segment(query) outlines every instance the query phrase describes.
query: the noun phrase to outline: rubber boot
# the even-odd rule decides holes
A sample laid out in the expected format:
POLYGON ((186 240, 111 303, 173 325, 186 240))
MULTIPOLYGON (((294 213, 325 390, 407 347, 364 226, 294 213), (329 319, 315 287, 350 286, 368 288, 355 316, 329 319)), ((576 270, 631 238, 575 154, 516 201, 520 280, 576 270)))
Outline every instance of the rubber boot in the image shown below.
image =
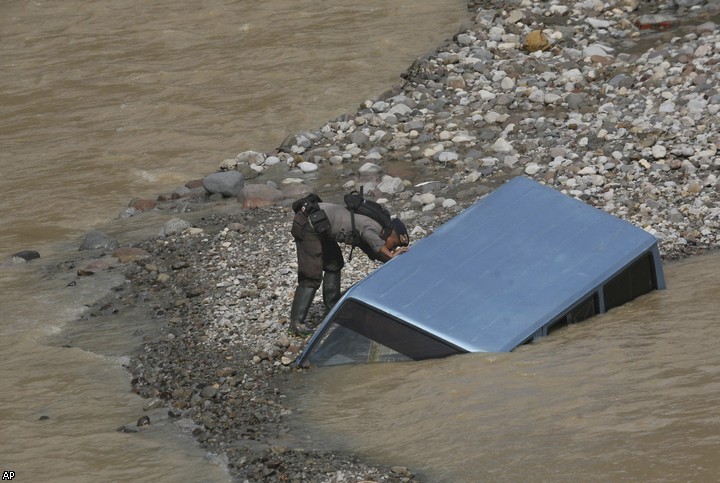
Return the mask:
POLYGON ((323 282, 323 299, 325 308, 330 311, 340 298, 341 294, 341 271, 332 272, 334 271, 328 271, 324 273, 323 282))
POLYGON ((307 315, 317 289, 313 287, 303 286, 298 286, 296 289, 291 309, 290 326, 290 332, 302 336, 306 336, 313 332, 311 331, 304 322, 307 315))

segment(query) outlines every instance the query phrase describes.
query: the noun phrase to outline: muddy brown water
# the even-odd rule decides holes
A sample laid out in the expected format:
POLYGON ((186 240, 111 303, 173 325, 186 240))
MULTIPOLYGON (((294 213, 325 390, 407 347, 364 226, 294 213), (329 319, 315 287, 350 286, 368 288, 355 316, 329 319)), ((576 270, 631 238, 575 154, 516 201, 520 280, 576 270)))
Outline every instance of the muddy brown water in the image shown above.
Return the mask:
MULTIPOLYGON (((416 0, 354 2, 211 0, 202 3, 126 0, 44 2, 5 0, 0 17, 0 224, 0 258, 23 249, 39 249, 42 260, 0 271, 0 471, 14 471, 20 481, 227 481, 221 458, 200 451, 187 430, 168 422, 165 410, 143 411, 145 401, 129 393, 129 376, 122 367, 125 353, 143 336, 138 312, 87 341, 77 332, 72 349, 45 344, 85 312, 98 292, 124 282, 110 272, 68 287, 73 274, 42 278, 39 267, 78 257, 77 246, 85 232, 114 218, 133 196, 151 196, 213 171, 221 160, 248 149, 271 150, 289 133, 318 125, 386 89, 416 56, 434 48, 466 19, 465 2, 416 0), (117 426, 134 423, 144 413, 154 422, 140 434, 116 433, 117 426)), ((295 379, 298 422, 314 443, 350 449, 378 462, 408 465, 431 481, 525 480, 716 480, 720 435, 716 406, 720 390, 718 281, 719 255, 667 265, 668 288, 510 354, 464 356, 431 362, 336 368, 311 372, 295 379)), ((149 214, 141 219, 112 222, 107 231, 123 239, 157 233, 163 215, 149 214)))
POLYGON ((222 160, 245 150, 271 151, 289 134, 318 126, 386 90, 416 57, 430 51, 455 33, 468 16, 464 0, 333 1, 303 0, 212 0, 193 2, 123 0, 79 1, 4 0, 0 20, 0 259, 24 249, 38 250, 43 258, 27 265, 0 269, 0 471, 14 471, 20 481, 227 481, 221 459, 200 451, 187 430, 168 423, 165 410, 143 411, 145 401, 129 393, 129 376, 122 367, 124 355, 142 336, 142 324, 128 315, 125 330, 97 330, 94 340, 81 340, 72 349, 44 344, 85 312, 99 291, 123 282, 111 274, 69 287, 73 276, 41 277, 40 267, 79 257, 77 249, 86 231, 108 224, 106 230, 122 239, 156 233, 165 219, 155 214, 136 220, 111 222, 133 197, 151 197, 214 171, 222 160), (149 414, 154 424, 140 434, 118 433, 116 427, 134 423, 142 414, 149 414))
POLYGON ((563 329, 508 354, 469 354, 431 361, 318 368, 301 377, 291 399, 298 412, 299 429, 314 443, 356 452, 373 461, 408 465, 426 481, 466 482, 493 481, 716 481, 720 470, 720 418, 718 414, 720 388, 720 254, 716 253, 664 265, 668 289, 651 293, 603 315, 563 329))

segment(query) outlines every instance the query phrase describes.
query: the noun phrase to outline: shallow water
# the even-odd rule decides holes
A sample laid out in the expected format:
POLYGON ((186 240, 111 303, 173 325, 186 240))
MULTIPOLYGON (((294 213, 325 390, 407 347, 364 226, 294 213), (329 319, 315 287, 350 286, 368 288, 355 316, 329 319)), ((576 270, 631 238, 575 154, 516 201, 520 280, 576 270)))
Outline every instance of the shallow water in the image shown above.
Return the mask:
POLYGON ((122 241, 155 233, 169 215, 145 214, 139 219, 112 221, 133 197, 152 197, 216 170, 221 161, 245 150, 271 151, 289 134, 318 126, 389 88, 413 60, 451 36, 468 16, 464 0, 333 1, 303 0, 207 0, 203 4, 166 1, 114 0, 57 2, 5 0, 0 17, 0 190, 4 197, 0 214, 0 259, 26 248, 40 251, 42 258, 26 265, 0 269, 0 381, 0 471, 14 471, 23 481, 181 481, 221 481, 228 478, 221 462, 197 449, 188 429, 167 421, 166 411, 142 411, 146 401, 129 393, 129 376, 122 366, 124 356, 154 328, 147 314, 135 313, 119 316, 116 325, 88 328, 88 322, 75 322, 101 290, 123 283, 118 278, 76 277, 73 270, 63 270, 46 278, 40 268, 89 255, 77 251, 84 233, 99 226, 122 241), (154 424, 139 434, 118 433, 116 427, 134 423, 142 414, 149 414, 154 424), (53 337, 67 337, 73 347, 47 345, 53 337))
POLYGON ((299 429, 315 442, 356 452, 378 463, 407 465, 428 481, 715 481, 720 471, 720 418, 717 414, 717 402, 720 397, 720 276, 720 252, 665 265, 667 290, 652 293, 588 321, 559 330, 539 341, 507 354, 472 354, 431 361, 322 368, 296 378, 293 402, 298 404, 299 429))

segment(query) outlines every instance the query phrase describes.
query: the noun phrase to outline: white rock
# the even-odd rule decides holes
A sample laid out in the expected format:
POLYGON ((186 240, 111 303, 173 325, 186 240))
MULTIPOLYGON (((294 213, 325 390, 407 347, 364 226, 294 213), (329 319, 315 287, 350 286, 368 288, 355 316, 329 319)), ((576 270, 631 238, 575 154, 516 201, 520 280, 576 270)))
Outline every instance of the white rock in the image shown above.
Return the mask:
POLYGON ((508 23, 516 23, 520 21, 524 18, 525 18, 525 13, 521 10, 512 10, 509 14, 505 21, 508 23))
POLYGON ((609 28, 611 24, 609 21, 601 19, 593 18, 587 18, 586 20, 588 24, 590 24, 593 28, 598 29, 605 29, 609 28))
POLYGON ((453 199, 445 199, 442 204, 443 208, 445 208, 445 209, 453 207, 457 205, 457 202, 453 199))
POLYGON ((383 193, 392 194, 398 193, 403 191, 405 187, 402 179, 386 175, 385 175, 382 180, 378 185, 377 189, 383 193))
POLYGON ((419 196, 419 199, 423 205, 426 205, 434 202, 436 198, 435 194, 429 193, 424 193, 419 196))
POLYGON ((526 174, 531 175, 537 174, 540 170, 540 166, 536 163, 532 162, 527 165, 526 166, 524 170, 526 174))
POLYGON ((382 169, 379 165, 369 162, 368 162, 364 164, 359 168, 359 173, 362 174, 375 174, 380 173, 382 169))
POLYGON ((690 100, 687 104, 687 108, 692 112, 702 112, 706 109, 708 102, 707 100, 700 98, 695 98, 690 100))
POLYGON ((488 34, 490 39, 497 42, 498 41, 502 40, 502 36, 505 34, 505 30, 502 27, 498 26, 494 26, 489 29, 488 34))
POLYGON ((438 161, 443 162, 448 162, 457 161, 459 157, 457 153, 449 151, 444 151, 438 154, 438 161))
POLYGON ((444 145, 442 144, 435 144, 437 145, 426 148, 423 152, 423 155, 428 158, 431 158, 436 154, 444 150, 444 145))
POLYGON ((315 165, 317 164, 305 161, 299 164, 298 167, 300 169, 305 173, 309 173, 314 172, 318 170, 318 165, 315 165))
POLYGON ((411 230, 410 234, 411 234, 413 238, 422 238, 426 236, 427 235, 427 231, 421 227, 420 226, 416 226, 411 230))
MULTIPOLYGON (((517 157, 512 155, 508 155, 503 158, 503 165, 510 168, 514 167, 519 161, 517 157)), ((483 166, 493 166, 496 164, 496 160, 493 158, 485 158, 483 161, 483 166), (486 161, 490 160, 493 164, 487 164, 486 161)))
POLYGON ((497 122, 500 118, 500 114, 494 111, 490 111, 485 114, 484 118, 485 122, 489 124, 493 124, 497 122))
POLYGON ((560 78, 564 84, 569 82, 574 83, 582 82, 584 78, 582 72, 578 69, 571 69, 562 73, 560 78))
POLYGON ((253 164, 251 163, 262 164, 264 163, 266 157, 264 153, 253 151, 245 151, 237 155, 235 159, 240 163, 244 163, 253 164))
POLYGON ((411 108, 404 104, 397 104, 393 106, 388 110, 388 114, 392 114, 398 116, 403 116, 408 114, 412 112, 411 108))
POLYGON ((407 210, 401 212, 399 217, 404 221, 408 221, 417 218, 418 214, 417 211, 413 210, 407 210))
POLYGON ((513 145, 503 138, 498 138, 492 146, 491 148, 494 152, 499 153, 510 153, 514 151, 513 145))
POLYGON ((482 101, 483 100, 491 100, 496 98, 495 94, 489 91, 482 89, 477 93, 482 101))
POLYGON ((475 142, 475 137, 463 132, 464 133, 459 133, 452 138, 451 141, 456 144, 463 143, 475 142))
POLYGON ((512 78, 508 77, 504 77, 501 82, 501 88, 506 91, 512 90, 515 86, 515 82, 512 78))
POLYGON ((659 107, 659 111, 665 113, 670 113, 675 112, 675 103, 671 101, 667 101, 662 103, 659 107))
POLYGON ((552 93, 546 93, 543 100, 545 104, 553 104, 557 102, 560 98, 560 96, 556 94, 552 93))
POLYGON ((233 159, 226 159, 221 162, 218 168, 222 171, 227 171, 236 169, 238 163, 236 159, 232 158, 233 159))
POLYGON ((467 176, 466 181, 470 183, 473 183, 480 179, 482 175, 478 172, 477 171, 473 171, 467 176))
POLYGON ((591 184, 594 186, 598 186, 596 187, 603 186, 605 183, 605 178, 601 175, 595 175, 591 176, 591 184))
POLYGON ((665 158, 667 154, 667 150, 665 146, 657 144, 652 147, 652 153, 654 158, 656 159, 660 159, 665 158))
POLYGON ((610 47, 600 44, 591 44, 583 49, 583 56, 587 57, 594 56, 610 56, 614 50, 610 47))
POLYGON ((372 106, 373 111, 378 112, 383 112, 388 107, 388 103, 384 101, 376 101, 372 106))

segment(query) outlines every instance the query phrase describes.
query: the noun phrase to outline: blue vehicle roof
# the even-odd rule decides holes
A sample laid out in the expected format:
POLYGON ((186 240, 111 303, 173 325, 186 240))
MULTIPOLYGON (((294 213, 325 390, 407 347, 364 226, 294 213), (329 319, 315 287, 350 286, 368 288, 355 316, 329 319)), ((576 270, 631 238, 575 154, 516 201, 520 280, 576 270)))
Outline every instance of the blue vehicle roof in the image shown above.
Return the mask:
MULTIPOLYGON (((385 313, 409 325, 469 352, 502 352, 511 350, 584 299, 643 254, 653 253, 655 266, 656 288, 665 288, 655 237, 634 225, 525 177, 518 177, 509 181, 410 247, 408 252, 392 260, 349 289, 323 323, 327 325, 345 300, 354 299, 385 313)), ((321 326, 309 346, 322 330, 321 326)))

